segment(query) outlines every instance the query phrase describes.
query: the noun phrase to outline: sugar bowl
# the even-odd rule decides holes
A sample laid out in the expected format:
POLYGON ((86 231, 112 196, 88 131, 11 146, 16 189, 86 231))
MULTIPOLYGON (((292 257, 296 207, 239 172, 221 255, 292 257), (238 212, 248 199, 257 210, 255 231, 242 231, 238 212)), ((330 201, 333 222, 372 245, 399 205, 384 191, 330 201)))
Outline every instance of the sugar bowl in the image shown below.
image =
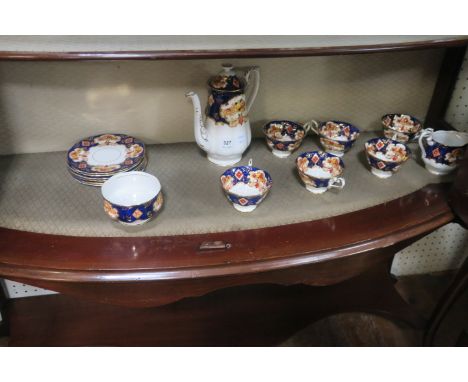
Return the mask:
POLYGON ((386 114, 381 119, 383 127, 384 135, 387 138, 403 143, 409 142, 410 141, 417 137, 418 134, 422 128, 422 123, 416 118, 410 115, 402 114, 386 114))
POLYGON ((345 179, 339 176, 342 174, 344 168, 344 164, 341 158, 329 153, 321 151, 313 151, 302 153, 296 160, 296 164, 299 175, 307 190, 315 194, 321 194, 332 188, 342 189, 345 185, 345 179))
POLYGON ((101 189, 101 192, 104 199, 104 209, 110 218, 125 225, 138 225, 146 223, 151 219, 157 216, 163 205, 163 197, 159 180, 154 175, 139 171, 131 171, 117 174, 113 176, 104 183, 101 189))
POLYGON ((397 171, 398 171, 402 164, 408 160, 411 154, 410 149, 404 144, 394 140, 386 138, 373 138, 365 143, 365 151, 368 162, 371 168, 371 173, 380 178, 389 178, 397 171))
POLYGON ((298 148, 301 144, 309 129, 296 122, 285 120, 275 120, 269 122, 264 126, 263 131, 267 144, 272 151, 272 154, 280 158, 285 158, 291 155, 292 152, 298 148))
POLYGON ((247 166, 238 166, 230 168, 223 173, 220 178, 222 188, 227 198, 232 204, 235 209, 241 212, 251 212, 265 199, 272 186, 272 179, 269 173, 264 170, 252 166, 252 159, 247 166))

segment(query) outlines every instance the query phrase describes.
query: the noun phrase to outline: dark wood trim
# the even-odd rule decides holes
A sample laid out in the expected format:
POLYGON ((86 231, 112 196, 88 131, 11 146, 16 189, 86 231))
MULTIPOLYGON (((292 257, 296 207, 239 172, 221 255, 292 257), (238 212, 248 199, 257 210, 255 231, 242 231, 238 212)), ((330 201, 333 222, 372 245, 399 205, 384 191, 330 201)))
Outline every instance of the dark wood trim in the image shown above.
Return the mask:
MULTIPOLYGON (((313 322, 330 315, 345 312, 367 312, 398 320, 414 327, 423 327, 424 321, 401 297, 394 288, 394 283, 389 274, 389 264, 393 255, 389 251, 369 270, 359 276, 331 286, 315 287, 304 285, 284 286, 268 284, 251 285, 221 289, 197 298, 192 298, 156 308, 136 309, 94 303, 64 295, 45 296, 15 300, 11 305, 9 311, 11 322, 10 346, 262 346, 277 345, 298 331, 313 322)), ((335 266, 335 273, 341 272, 335 266)))
POLYGON ((426 127, 432 127, 436 129, 442 129, 446 130, 453 129, 445 120, 445 114, 451 98, 466 52, 466 45, 464 46, 452 47, 447 49, 442 63, 429 108, 425 120, 426 127))
POLYGON ((453 220, 454 216, 446 201, 449 184, 428 185, 416 192, 384 204, 340 216, 309 222, 262 229, 199 235, 156 237, 87 238, 47 235, 0 229, 0 275, 10 279, 94 301, 125 306, 142 307, 160 306, 188 297, 200 296, 222 288, 263 283, 286 285, 301 283, 317 286, 332 285, 361 274, 385 257, 420 237, 453 220), (202 252, 198 250, 201 242, 206 241, 226 241, 232 245, 228 250, 202 252))
MULTIPOLYGON (((437 342, 437 334, 440 327, 444 322, 455 304, 459 301, 461 297, 468 289, 468 257, 464 262, 447 290, 440 299, 429 321, 424 337, 424 346, 434 346, 437 342)), ((461 332, 466 329, 466 326, 459 328, 461 332)))
POLYGON ((6 312, 7 297, 6 296, 5 292, 4 292, 1 280, 0 281, 0 312, 2 315, 2 321, 0 321, 0 337, 3 337, 8 335, 9 333, 8 316, 6 312))
POLYGON ((358 276, 383 262, 390 270, 391 264, 385 260, 392 259, 397 251, 411 244, 416 238, 382 249, 378 249, 341 258, 326 261, 270 271, 237 275, 228 275, 206 278, 194 277, 190 279, 172 280, 157 280, 133 282, 66 282, 35 279, 13 279, 18 282, 35 285, 47 289, 58 291, 64 294, 91 301, 129 307, 153 307, 165 305, 189 297, 199 297, 221 289, 247 285, 266 284, 271 284, 287 286, 297 284, 304 284, 312 286, 322 286, 333 285, 358 276))
POLYGON ((444 120, 439 120, 433 124, 427 126, 435 129, 436 130, 456 130, 451 124, 444 120))
POLYGON ((277 48, 222 50, 187 50, 131 51, 61 52, 19 51, 0 51, 0 60, 25 61, 56 61, 63 60, 67 61, 80 60, 174 60, 201 59, 240 58, 264 58, 287 57, 324 56, 333 55, 364 54, 439 48, 458 47, 467 46, 468 38, 451 38, 447 39, 388 44, 319 47, 297 48, 277 48))
POLYGON ((457 221, 461 224, 468 230, 468 148, 465 152, 464 157, 459 165, 455 179, 449 193, 449 197, 448 201, 454 212, 455 212, 457 221))
POLYGON ((449 186, 445 184, 435 184, 393 201, 366 209, 334 217, 315 221, 261 229, 210 234, 156 237, 84 238, 31 233, 7 229, 0 229, 0 276, 12 278, 36 279, 64 282, 121 282, 187 279, 256 273, 326 261, 389 246, 434 229, 453 220, 454 216, 446 201, 449 186), (223 241, 231 243, 232 247, 226 250, 199 252, 199 245, 205 241, 223 241))

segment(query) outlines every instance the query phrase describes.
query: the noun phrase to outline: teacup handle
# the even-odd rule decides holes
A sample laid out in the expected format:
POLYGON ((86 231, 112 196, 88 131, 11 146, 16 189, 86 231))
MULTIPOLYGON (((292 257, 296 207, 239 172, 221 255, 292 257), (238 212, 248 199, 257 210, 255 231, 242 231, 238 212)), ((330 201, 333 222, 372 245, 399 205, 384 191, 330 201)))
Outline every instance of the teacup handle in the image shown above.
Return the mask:
POLYGON ((303 125, 306 135, 310 130, 312 131, 316 134, 319 134, 318 131, 319 122, 318 122, 314 120, 311 120, 307 122, 303 125))
POLYGON ((425 150, 422 142, 425 137, 429 137, 434 131, 435 130, 431 128, 427 128, 427 129, 422 130, 419 136, 418 143, 421 150, 422 155, 425 157, 425 150))
POLYGON ((335 177, 331 179, 329 183, 329 188, 334 188, 343 189, 345 185, 345 179, 341 177, 335 177))

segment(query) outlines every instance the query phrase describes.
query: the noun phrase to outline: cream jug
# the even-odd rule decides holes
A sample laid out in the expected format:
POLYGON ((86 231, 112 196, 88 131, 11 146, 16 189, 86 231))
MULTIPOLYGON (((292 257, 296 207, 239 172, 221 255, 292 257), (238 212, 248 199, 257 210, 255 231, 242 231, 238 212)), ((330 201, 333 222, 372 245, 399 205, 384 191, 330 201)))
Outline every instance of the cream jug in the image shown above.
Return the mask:
POLYGON ((237 76, 232 65, 224 63, 223 71, 209 81, 210 91, 206 113, 206 119, 204 120, 198 95, 192 91, 186 94, 192 101, 194 109, 194 131, 196 142, 207 154, 207 158, 212 162, 221 166, 230 166, 240 161, 244 152, 251 143, 251 130, 249 120, 247 115, 253 103, 258 91, 260 78, 258 67, 250 68, 242 79, 237 76), (247 98, 246 93, 251 93, 247 98), (253 82, 250 80, 254 77, 253 82))
POLYGON ((436 175, 446 175, 453 171, 458 165, 459 161, 463 158, 468 142, 468 133, 455 131, 448 131, 442 130, 434 131, 431 127, 423 130, 419 138, 419 145, 421 149, 421 155, 427 170, 436 175))

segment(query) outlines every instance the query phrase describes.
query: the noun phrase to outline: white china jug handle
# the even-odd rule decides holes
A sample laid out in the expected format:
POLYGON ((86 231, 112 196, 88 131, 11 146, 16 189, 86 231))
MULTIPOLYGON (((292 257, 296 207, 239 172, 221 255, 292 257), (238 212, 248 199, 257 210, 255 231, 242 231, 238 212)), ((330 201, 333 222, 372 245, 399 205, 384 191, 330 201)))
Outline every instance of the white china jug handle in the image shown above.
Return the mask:
POLYGON ((251 90, 246 102, 246 114, 248 114, 250 110, 253 103, 254 102, 258 92, 260 83, 260 74, 259 67, 256 66, 251 68, 247 71, 245 75, 245 79, 247 86, 247 90, 251 88, 253 86, 252 90, 251 90), (253 72, 255 74, 254 82, 251 86, 251 76, 253 72))
POLYGON ((329 184, 329 188, 334 188, 343 189, 345 185, 345 179, 341 177, 335 177, 331 179, 329 184))
POLYGON ((421 154, 425 157, 425 150, 422 142, 424 138, 430 136, 434 131, 435 130, 431 128, 427 128, 422 130, 418 140, 418 143, 421 150, 421 154))
POLYGON ((458 134, 462 137, 460 138, 464 139, 462 146, 468 145, 468 132, 460 132, 459 130, 458 134))
POLYGON ((318 135, 319 134, 318 130, 319 122, 318 122, 314 120, 311 120, 307 122, 303 125, 306 135, 309 131, 313 131, 314 133, 318 135))
POLYGON ((425 130, 423 129, 421 130, 420 130, 416 133, 412 139, 414 141, 419 140, 419 138, 423 132, 425 130))

